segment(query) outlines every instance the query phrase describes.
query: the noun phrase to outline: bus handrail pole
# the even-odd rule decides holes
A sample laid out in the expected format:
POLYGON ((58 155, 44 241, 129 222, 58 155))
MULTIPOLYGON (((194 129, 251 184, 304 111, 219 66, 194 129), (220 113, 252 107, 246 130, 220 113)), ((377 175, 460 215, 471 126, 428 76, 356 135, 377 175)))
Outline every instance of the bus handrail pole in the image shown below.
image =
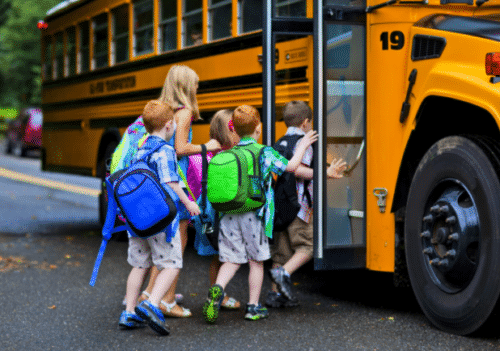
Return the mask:
POLYGON ((265 0, 263 4, 264 23, 263 24, 263 42, 262 47, 263 51, 262 60, 263 73, 262 100, 262 107, 264 127, 263 132, 263 141, 265 145, 273 145, 274 129, 273 119, 274 109, 274 87, 272 83, 275 69, 274 64, 274 36, 272 32, 272 24, 273 4, 273 0, 265 0))

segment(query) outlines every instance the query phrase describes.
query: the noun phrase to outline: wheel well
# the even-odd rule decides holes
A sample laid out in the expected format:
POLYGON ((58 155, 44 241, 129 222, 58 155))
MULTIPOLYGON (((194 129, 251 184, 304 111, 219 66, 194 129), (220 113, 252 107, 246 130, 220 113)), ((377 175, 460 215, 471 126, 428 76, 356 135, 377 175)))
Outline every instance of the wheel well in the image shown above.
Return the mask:
POLYGON ((408 286, 403 282, 410 282, 407 280, 406 261, 404 251, 404 215, 409 189, 415 172, 423 156, 432 145, 442 138, 453 135, 470 134, 488 136, 500 141, 500 134, 498 126, 493 117, 485 110, 471 104, 447 98, 437 97, 429 97, 422 104, 417 115, 416 127, 411 134, 406 147, 400 167, 391 212, 395 213, 396 223, 396 242, 396 254, 395 271, 398 278, 394 280, 397 286, 408 286))
POLYGON ((476 106, 460 101, 447 98, 437 97, 429 97, 422 104, 416 118, 417 120, 416 127, 411 134, 401 163, 391 211, 395 212, 406 205, 407 197, 413 176, 422 158, 428 149, 437 141, 447 136, 465 134, 473 134, 492 137, 496 139, 500 139, 500 133, 497 125, 493 117, 485 110, 476 106))
MULTIPOLYGON (((108 144, 112 142, 114 142, 118 143, 121 139, 121 135, 118 129, 119 128, 109 128, 104 132, 99 145, 97 161, 96 165, 96 169, 99 169, 99 165, 102 160, 103 160, 105 151, 108 144)), ((97 174, 98 178, 101 175, 97 174)))

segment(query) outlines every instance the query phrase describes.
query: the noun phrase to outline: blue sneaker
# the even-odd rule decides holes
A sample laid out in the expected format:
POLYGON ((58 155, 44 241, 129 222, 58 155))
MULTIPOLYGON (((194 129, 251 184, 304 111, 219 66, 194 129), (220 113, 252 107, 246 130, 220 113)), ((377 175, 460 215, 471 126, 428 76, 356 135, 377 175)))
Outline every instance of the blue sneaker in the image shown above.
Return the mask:
POLYGON ((204 318, 207 323, 214 323, 218 317, 218 313, 224 296, 223 288, 219 285, 214 285, 209 289, 208 298, 203 307, 203 312, 204 318))
POLYGON ((140 317, 134 313, 129 312, 124 310, 121 314, 119 322, 119 327, 122 329, 134 329, 142 327, 146 326, 145 325, 144 320, 140 317))
POLYGON ((153 330, 160 335, 169 335, 170 331, 168 326, 166 325, 165 320, 163 314, 160 309, 154 306, 147 300, 145 300, 138 305, 135 309, 136 314, 141 318, 146 321, 153 330))

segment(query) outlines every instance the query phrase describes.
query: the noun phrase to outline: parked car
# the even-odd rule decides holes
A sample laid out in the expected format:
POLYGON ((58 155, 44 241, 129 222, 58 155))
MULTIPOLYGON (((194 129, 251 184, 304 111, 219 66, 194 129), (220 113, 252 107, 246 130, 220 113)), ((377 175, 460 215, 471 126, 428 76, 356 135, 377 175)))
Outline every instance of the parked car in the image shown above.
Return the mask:
POLYGON ((17 148, 19 148, 21 156, 26 156, 28 150, 40 149, 42 141, 42 128, 43 116, 41 108, 28 108, 22 109, 17 117, 9 123, 6 135, 7 142, 6 149, 6 153, 12 153, 17 148))

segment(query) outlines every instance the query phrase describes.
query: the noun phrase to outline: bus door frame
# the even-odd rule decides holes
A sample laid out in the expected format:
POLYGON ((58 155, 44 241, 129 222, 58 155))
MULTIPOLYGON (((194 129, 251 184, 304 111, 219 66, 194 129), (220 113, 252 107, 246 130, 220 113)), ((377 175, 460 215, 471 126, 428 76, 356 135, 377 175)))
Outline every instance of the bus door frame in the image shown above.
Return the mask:
MULTIPOLYGON (((323 5, 324 0, 315 0, 313 20, 314 30, 314 81, 313 85, 314 97, 313 124, 320 136, 314 151, 314 185, 313 189, 314 207, 314 270, 321 270, 366 268, 366 215, 364 217, 364 245, 343 244, 343 245, 328 246, 326 238, 327 225, 326 221, 327 217, 327 179, 326 174, 327 120, 326 116, 327 106, 325 92, 327 87, 324 72, 324 68, 326 56, 325 41, 326 22, 353 23, 364 24, 366 34, 366 15, 365 8, 359 7, 346 7, 331 5, 323 5)), ((364 101, 365 125, 365 143, 367 134, 366 127, 366 88, 365 91, 364 101)), ((366 49, 365 52, 365 69, 364 76, 366 86, 366 49)), ((349 212, 354 211, 346 211, 347 221, 351 221, 349 212)), ((364 209, 364 214, 366 214, 366 191, 365 192, 364 209)), ((366 171, 366 156, 365 158, 365 173, 366 171)), ((366 187, 366 172, 365 174, 365 189, 366 187)), ((359 152, 358 159, 362 152, 359 152)))
POLYGON ((284 36, 287 35, 293 36, 302 35, 313 35, 313 19, 298 17, 275 17, 275 0, 265 0, 263 3, 263 12, 264 13, 262 54, 263 78, 262 102, 263 140, 264 144, 271 146, 275 143, 275 135, 276 107, 275 95, 276 83, 275 57, 276 47, 276 35, 284 36))

